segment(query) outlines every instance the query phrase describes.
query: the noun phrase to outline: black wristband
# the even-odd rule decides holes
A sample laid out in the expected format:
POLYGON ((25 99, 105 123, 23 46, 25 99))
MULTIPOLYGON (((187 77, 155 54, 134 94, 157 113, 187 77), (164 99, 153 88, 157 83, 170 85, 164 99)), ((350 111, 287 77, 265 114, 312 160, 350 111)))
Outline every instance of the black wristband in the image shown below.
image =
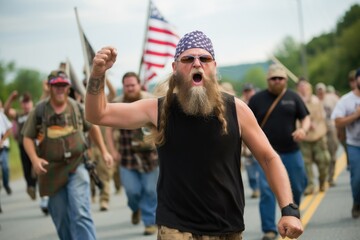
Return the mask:
POLYGON ((282 208, 281 211, 282 216, 293 216, 298 218, 299 220, 300 218, 300 213, 299 208, 296 204, 292 203, 290 203, 290 204, 282 208))

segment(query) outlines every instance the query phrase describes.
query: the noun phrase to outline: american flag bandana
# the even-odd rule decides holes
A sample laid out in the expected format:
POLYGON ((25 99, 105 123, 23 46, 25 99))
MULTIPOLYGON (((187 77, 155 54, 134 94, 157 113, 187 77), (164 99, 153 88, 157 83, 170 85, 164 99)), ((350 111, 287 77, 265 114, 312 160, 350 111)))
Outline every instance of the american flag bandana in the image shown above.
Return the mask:
POLYGON ((175 54, 174 58, 175 62, 177 58, 186 50, 193 48, 200 48, 204 49, 210 53, 215 60, 215 56, 212 43, 211 40, 202 32, 197 30, 186 34, 182 37, 177 45, 175 54))

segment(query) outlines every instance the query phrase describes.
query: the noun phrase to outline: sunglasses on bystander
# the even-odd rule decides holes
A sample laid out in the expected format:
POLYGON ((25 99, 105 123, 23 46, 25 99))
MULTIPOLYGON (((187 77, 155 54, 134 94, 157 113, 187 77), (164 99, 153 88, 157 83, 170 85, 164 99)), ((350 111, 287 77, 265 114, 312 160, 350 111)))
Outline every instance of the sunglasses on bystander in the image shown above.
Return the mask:
POLYGON ((285 79, 284 77, 272 77, 268 79, 272 81, 280 80, 281 81, 285 79))

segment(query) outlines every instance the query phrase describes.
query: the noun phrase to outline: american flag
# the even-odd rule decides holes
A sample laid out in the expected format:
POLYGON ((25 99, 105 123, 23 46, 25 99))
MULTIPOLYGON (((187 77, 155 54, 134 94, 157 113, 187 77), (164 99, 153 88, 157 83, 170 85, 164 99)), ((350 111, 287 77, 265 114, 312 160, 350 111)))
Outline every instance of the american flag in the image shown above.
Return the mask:
POLYGON ((150 0, 149 11, 149 16, 143 54, 142 58, 141 67, 142 74, 145 84, 157 75, 158 71, 164 68, 170 59, 174 57, 176 46, 179 40, 179 37, 176 32, 173 26, 169 24, 161 14, 154 4, 150 0))

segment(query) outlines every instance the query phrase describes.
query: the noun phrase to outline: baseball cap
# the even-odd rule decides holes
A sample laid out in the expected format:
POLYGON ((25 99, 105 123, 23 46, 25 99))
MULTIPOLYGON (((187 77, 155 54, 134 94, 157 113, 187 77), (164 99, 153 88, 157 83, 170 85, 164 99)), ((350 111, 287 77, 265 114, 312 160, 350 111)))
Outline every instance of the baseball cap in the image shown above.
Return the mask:
POLYGON ((281 65, 277 64, 273 64, 269 66, 268 72, 267 79, 270 79, 274 77, 282 77, 286 79, 287 79, 287 74, 285 70, 281 65))
POLYGON ((20 99, 20 102, 25 103, 30 102, 32 100, 31 95, 27 92, 23 93, 23 94, 20 99))
POLYGON ((221 86, 224 91, 229 93, 233 95, 235 94, 235 91, 231 83, 227 82, 223 82, 222 81, 221 86))
POLYGON ((355 75, 355 79, 358 79, 356 78, 360 77, 360 69, 359 67, 356 71, 355 75))
POLYGON ((65 84, 70 85, 71 83, 66 73, 61 70, 54 70, 49 74, 48 79, 48 84, 52 85, 59 84, 65 84))
POLYGON ((321 90, 326 91, 326 85, 324 83, 320 82, 316 84, 315 87, 316 90, 321 90))
POLYGON ((243 91, 248 91, 254 89, 254 85, 250 83, 245 83, 243 87, 243 91))
POLYGON ((336 91, 334 87, 335 86, 329 85, 327 87, 327 92, 331 93, 335 93, 336 91))

